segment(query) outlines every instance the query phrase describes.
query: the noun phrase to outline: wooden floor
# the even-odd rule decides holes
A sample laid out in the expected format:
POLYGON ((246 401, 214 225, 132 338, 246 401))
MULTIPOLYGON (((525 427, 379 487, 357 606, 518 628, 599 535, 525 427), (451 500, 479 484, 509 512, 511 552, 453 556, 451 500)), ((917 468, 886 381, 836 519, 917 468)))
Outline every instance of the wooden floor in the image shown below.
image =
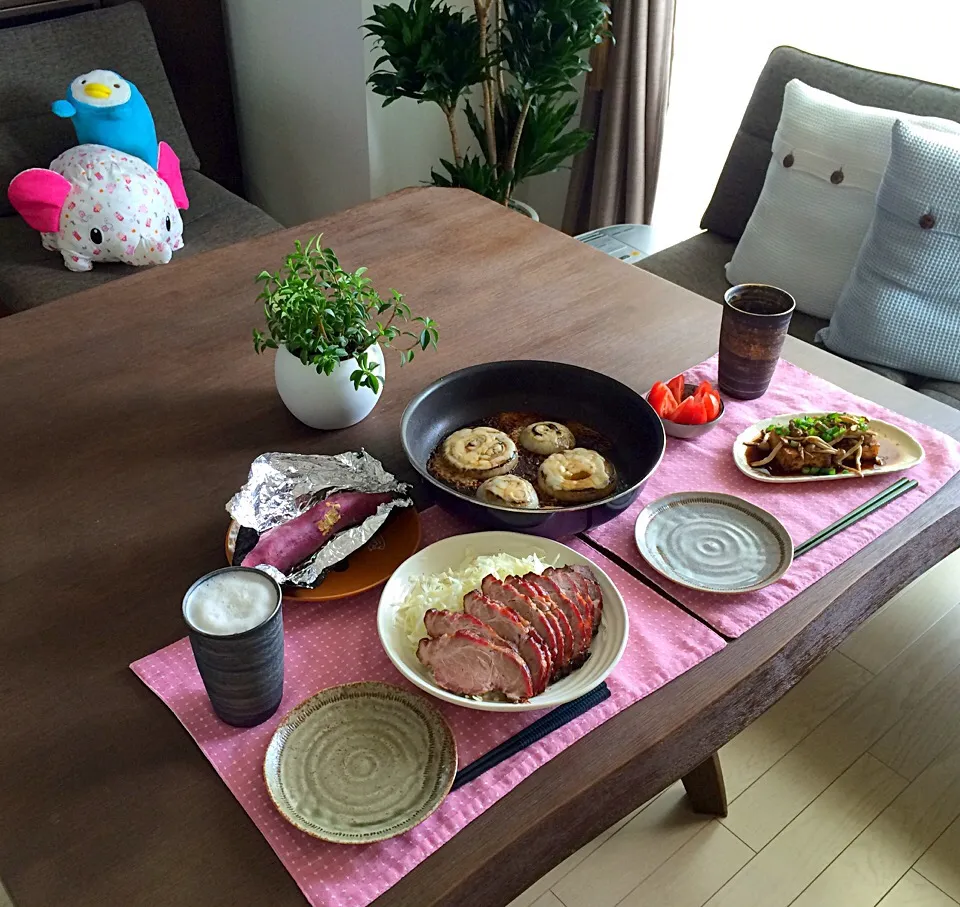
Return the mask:
MULTIPOLYGON (((679 782, 580 850, 514 901, 509 907, 886 907, 960 907, 960 551, 902 592, 824 661, 789 694, 720 752, 731 804, 728 818, 717 821, 691 813, 679 782)), ((10 904, 0 887, 0 907, 10 904)))
POLYGON ((791 692, 720 752, 731 805, 726 820, 706 819, 689 811, 679 782, 566 860, 508 907, 881 907, 960 907, 960 551, 902 592, 826 659, 791 692))

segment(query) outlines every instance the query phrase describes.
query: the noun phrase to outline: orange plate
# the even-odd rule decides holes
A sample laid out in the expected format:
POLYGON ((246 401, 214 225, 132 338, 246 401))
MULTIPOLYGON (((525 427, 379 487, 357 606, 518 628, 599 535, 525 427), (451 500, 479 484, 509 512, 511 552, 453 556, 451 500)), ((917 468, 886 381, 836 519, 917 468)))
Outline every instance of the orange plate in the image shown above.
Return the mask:
MULTIPOLYGON (((394 510, 378 533, 364 546, 349 556, 348 567, 341 571, 332 568, 317 588, 311 589, 296 587, 287 584, 283 586, 284 597, 303 601, 320 602, 345 598, 368 590, 387 580, 401 563, 418 550, 421 534, 420 516, 414 506, 394 510)), ((231 561, 239 525, 232 520, 225 539, 225 549, 228 565, 231 561)))

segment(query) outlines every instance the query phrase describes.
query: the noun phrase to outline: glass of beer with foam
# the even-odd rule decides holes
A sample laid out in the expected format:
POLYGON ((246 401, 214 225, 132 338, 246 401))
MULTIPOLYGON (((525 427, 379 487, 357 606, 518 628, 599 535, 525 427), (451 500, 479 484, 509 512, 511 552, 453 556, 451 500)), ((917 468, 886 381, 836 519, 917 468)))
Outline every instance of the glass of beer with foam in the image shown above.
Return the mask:
POLYGON ((280 585, 261 570, 242 567, 227 567, 212 572, 196 581, 184 596, 182 609, 197 666, 215 713, 228 724, 244 727, 260 724, 276 712, 283 694, 284 649, 280 585))

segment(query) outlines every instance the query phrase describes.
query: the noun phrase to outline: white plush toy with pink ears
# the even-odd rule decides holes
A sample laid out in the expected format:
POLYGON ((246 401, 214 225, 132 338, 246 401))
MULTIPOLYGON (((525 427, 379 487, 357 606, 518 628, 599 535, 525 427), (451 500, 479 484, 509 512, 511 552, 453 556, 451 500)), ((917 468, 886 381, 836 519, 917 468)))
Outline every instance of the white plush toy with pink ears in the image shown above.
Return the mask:
POLYGON ((21 172, 11 181, 8 192, 11 203, 31 227, 41 231, 43 247, 62 254, 66 267, 73 271, 90 271, 94 262, 119 261, 134 265, 169 263, 173 252, 182 247, 183 222, 178 209, 187 209, 188 203, 177 156, 166 142, 160 142, 156 171, 136 156, 100 145, 88 144, 76 146, 56 158, 48 168, 35 168, 21 172))

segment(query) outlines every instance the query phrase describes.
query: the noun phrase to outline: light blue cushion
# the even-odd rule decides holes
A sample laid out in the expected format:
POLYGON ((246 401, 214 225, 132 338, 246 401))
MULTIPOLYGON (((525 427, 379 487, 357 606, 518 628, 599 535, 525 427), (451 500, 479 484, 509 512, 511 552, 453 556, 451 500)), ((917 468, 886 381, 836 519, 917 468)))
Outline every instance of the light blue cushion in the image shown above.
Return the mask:
POLYGON ((960 126, 917 126, 898 119, 894 125, 890 158, 878 193, 875 213, 853 270, 841 294, 829 326, 818 333, 817 338, 835 353, 939 379, 960 383, 960 126))

